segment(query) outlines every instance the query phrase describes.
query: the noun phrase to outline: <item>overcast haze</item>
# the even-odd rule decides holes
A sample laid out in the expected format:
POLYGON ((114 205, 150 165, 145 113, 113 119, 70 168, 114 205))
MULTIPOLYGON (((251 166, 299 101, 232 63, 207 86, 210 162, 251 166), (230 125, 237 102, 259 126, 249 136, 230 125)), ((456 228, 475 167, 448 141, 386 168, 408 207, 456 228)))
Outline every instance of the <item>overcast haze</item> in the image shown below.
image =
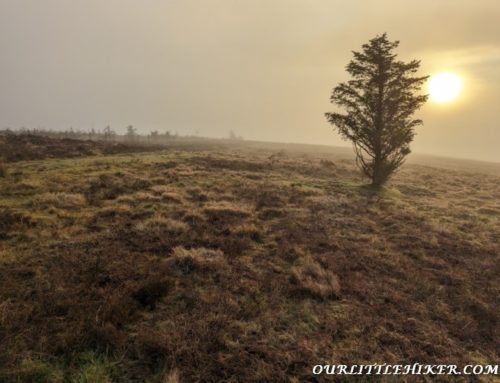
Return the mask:
POLYGON ((305 1, 289 0, 253 1, 219 0, 215 1, 91 0, 0 0, 0 127, 101 129, 108 124, 121 133, 131 123, 142 133, 157 130, 226 138, 230 130, 246 138, 259 140, 346 145, 325 121, 324 112, 335 109, 328 101, 332 87, 347 78, 344 68, 351 57, 351 52, 376 35, 387 32, 390 39, 400 40, 399 56, 404 60, 422 59, 422 75, 452 70, 465 78, 463 92, 456 102, 445 105, 429 103, 418 113, 426 125, 418 128, 413 148, 414 152, 499 161, 500 37, 498 30, 500 4, 497 0, 467 1, 305 1))

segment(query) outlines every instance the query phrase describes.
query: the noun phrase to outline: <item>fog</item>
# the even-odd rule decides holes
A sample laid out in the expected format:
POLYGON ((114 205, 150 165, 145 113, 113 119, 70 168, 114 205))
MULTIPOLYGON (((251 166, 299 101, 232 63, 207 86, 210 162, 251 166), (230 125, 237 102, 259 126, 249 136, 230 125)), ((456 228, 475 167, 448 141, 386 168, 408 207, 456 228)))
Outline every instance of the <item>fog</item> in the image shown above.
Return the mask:
POLYGON ((401 59, 422 59, 422 74, 453 70, 464 78, 463 92, 456 101, 446 105, 427 103, 418 114, 426 124, 418 129, 413 148, 415 152, 485 160, 500 161, 500 135, 498 101, 500 97, 500 35, 498 31, 499 1, 481 0, 467 2, 422 0, 418 2, 400 1, 332 1, 262 0, 248 1, 226 0, 199 1, 119 0, 0 0, 0 128, 101 129, 107 125, 121 132, 131 123, 142 133, 158 130, 213 137, 227 137, 230 130, 247 139, 272 141, 347 145, 326 122, 323 113, 335 109, 328 101, 332 87, 347 78, 344 68, 351 57, 351 52, 376 35, 387 31, 389 38, 402 41, 399 50, 401 59))

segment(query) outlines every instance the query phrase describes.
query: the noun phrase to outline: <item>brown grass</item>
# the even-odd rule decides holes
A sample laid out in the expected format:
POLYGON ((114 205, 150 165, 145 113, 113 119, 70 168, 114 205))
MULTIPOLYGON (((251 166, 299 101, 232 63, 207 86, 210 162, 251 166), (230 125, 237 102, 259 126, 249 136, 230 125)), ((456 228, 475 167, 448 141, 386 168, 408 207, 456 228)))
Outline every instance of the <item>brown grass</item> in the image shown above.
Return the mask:
POLYGON ((222 251, 203 248, 196 248, 186 249, 180 246, 173 249, 171 257, 163 262, 163 266, 167 272, 173 269, 177 270, 183 273, 188 273, 195 270, 205 270, 221 268, 225 265, 225 260, 222 251))
POLYGON ((5 162, 1 159, 0 160, 0 177, 4 178, 6 177, 8 173, 7 170, 7 166, 5 162))
POLYGON ((33 198, 33 205, 38 208, 56 207, 62 209, 69 209, 80 208, 86 205, 86 201, 85 197, 81 194, 77 193, 68 193, 62 192, 50 193, 51 192, 38 195, 33 198))
POLYGON ((363 187, 352 161, 327 154, 248 146, 237 149, 199 147, 167 152, 11 163, 8 177, 0 179, 0 382, 110 381, 129 382, 312 381, 311 367, 319 363, 410 363, 453 364, 496 363, 498 359, 498 255, 500 178, 496 175, 407 165, 379 195, 363 187), (269 167, 273 153, 280 153, 269 167))
POLYGON ((339 298, 341 292, 339 279, 335 274, 330 271, 325 269, 310 257, 303 258, 300 258, 296 266, 293 267, 291 271, 291 280, 293 284, 297 286, 298 291, 309 294, 314 297, 322 299, 333 298, 339 298))
POLYGON ((152 233, 157 235, 168 234, 179 234, 183 233, 187 231, 189 226, 184 222, 164 217, 160 215, 156 215, 143 221, 139 222, 135 225, 135 230, 139 233, 143 234, 152 233))
POLYGON ((179 373, 177 369, 175 369, 170 372, 166 374, 164 379, 163 383, 179 383, 180 381, 179 377, 179 373))

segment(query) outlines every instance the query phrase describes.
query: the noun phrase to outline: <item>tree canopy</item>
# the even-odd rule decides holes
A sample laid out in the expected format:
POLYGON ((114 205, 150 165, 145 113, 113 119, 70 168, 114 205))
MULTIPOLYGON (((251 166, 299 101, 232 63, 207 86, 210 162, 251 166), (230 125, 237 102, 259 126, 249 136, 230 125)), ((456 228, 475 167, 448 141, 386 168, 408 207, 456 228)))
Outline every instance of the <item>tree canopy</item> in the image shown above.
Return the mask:
POLYGON ((390 42, 385 33, 372 39, 362 46, 362 52, 353 52, 354 57, 345 68, 352 78, 348 81, 341 83, 334 88, 331 97, 331 102, 344 109, 344 113, 334 112, 326 114, 328 121, 334 125, 343 138, 353 142, 358 165, 364 174, 372 180, 372 186, 379 187, 384 184, 392 173, 403 164, 405 158, 410 152, 409 146, 415 135, 414 128, 422 124, 422 120, 412 118, 413 114, 426 102, 428 95, 419 94, 420 89, 429 76, 416 76, 421 61, 415 60, 406 63, 398 60, 394 50, 399 46, 399 41, 390 42))

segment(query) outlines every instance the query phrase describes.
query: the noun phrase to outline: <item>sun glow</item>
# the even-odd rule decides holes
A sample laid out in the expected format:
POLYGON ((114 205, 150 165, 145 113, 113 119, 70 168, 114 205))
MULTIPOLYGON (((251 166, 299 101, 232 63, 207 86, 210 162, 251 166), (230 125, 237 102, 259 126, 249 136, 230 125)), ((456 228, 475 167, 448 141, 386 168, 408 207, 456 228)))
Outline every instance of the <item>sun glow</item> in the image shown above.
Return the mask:
POLYGON ((460 93, 462 89, 462 79, 456 74, 447 72, 443 72, 432 76, 431 77, 428 84, 428 88, 430 95, 431 100, 435 102, 442 103, 450 102, 457 98, 460 93))

